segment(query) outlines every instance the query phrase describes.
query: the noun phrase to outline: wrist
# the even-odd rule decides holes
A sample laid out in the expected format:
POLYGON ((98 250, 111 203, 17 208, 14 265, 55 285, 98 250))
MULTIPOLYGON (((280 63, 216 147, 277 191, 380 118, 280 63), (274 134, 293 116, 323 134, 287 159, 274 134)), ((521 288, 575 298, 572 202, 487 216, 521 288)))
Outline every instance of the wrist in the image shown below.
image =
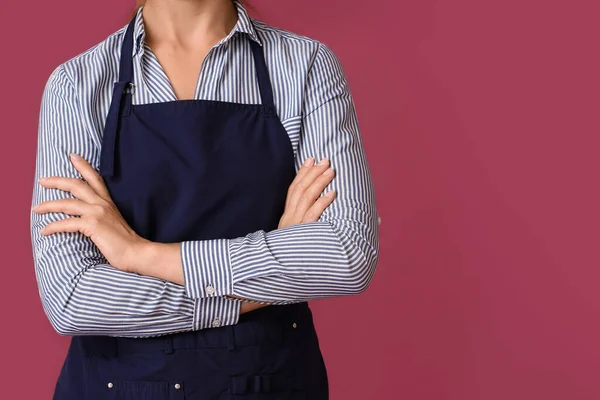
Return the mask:
POLYGON ((147 267, 156 259, 157 253, 156 243, 150 241, 142 238, 137 243, 129 248, 128 264, 131 272, 137 273, 143 275, 147 275, 148 269, 147 267))
POLYGON ((148 241, 140 244, 138 249, 137 262, 134 263, 135 267, 135 272, 142 275, 150 276, 182 285, 184 284, 184 279, 180 253, 180 243, 160 243, 148 241))

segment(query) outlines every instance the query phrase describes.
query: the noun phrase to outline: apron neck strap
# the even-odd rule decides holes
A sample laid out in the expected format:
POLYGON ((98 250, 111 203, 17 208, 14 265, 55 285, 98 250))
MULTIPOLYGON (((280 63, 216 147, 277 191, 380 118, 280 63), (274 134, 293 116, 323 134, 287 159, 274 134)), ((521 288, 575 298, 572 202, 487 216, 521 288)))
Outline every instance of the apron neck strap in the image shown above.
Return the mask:
POLYGON ((247 36, 252 51, 261 97, 262 105, 273 112, 275 108, 274 103, 273 92, 268 70, 266 63, 262 46, 254 40, 247 36))
POLYGON ((124 83, 133 83, 133 42, 134 44, 133 35, 135 24, 136 18, 134 17, 128 26, 122 44, 120 59, 119 82, 124 83))

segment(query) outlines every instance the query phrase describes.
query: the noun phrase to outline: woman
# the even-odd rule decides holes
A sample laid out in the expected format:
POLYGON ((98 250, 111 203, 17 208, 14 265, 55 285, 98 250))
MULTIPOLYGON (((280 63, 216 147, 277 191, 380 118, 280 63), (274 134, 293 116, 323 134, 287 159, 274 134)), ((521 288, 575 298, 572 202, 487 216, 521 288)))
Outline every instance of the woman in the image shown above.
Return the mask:
POLYGON ((228 0, 147 0, 138 10, 131 23, 92 48, 59 66, 49 78, 42 101, 36 168, 31 225, 36 274, 44 310, 57 333, 73 337, 55 389, 54 399, 327 399, 327 376, 307 300, 362 293, 372 279, 378 255, 377 219, 372 183, 360 138, 354 107, 342 68, 334 54, 319 42, 251 20, 240 2, 228 0))

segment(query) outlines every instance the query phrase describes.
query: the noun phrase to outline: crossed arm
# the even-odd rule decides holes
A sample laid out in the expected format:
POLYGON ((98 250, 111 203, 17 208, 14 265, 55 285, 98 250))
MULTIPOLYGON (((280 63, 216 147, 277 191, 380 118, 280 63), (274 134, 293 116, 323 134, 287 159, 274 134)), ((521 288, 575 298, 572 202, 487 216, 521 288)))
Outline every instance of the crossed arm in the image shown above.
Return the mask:
MULTIPOLYGON (((117 336, 150 336, 236 323, 242 308, 241 298, 279 304, 361 293, 366 289, 374 273, 378 254, 377 217, 372 183, 360 137, 353 104, 344 74, 333 54, 323 47, 314 62, 327 64, 331 71, 328 76, 309 77, 301 140, 296 156, 297 164, 312 156, 318 160, 328 157, 337 174, 327 192, 336 192, 337 198, 312 222, 294 223, 270 232, 258 231, 239 238, 162 244, 139 241, 137 246, 120 246, 108 243, 111 234, 94 232, 101 224, 84 225, 83 218, 71 218, 62 211, 31 212, 31 229, 37 279, 43 306, 53 326, 59 333, 70 335, 103 334, 117 336), (135 264, 127 254, 132 251, 142 255, 135 264)), ((85 194, 75 195, 57 182, 80 177, 85 161, 69 160, 70 153, 79 154, 94 167, 99 163, 99 149, 81 121, 75 96, 65 71, 59 68, 52 75, 45 89, 40 118, 33 204, 64 200, 85 202, 85 194), (40 177, 63 177, 50 179, 44 188, 37 181, 40 177)), ((122 221, 113 230, 125 237, 136 234, 122 221)), ((95 191, 102 189, 89 173, 90 186, 95 191)), ((332 201, 323 196, 321 202, 332 201)))

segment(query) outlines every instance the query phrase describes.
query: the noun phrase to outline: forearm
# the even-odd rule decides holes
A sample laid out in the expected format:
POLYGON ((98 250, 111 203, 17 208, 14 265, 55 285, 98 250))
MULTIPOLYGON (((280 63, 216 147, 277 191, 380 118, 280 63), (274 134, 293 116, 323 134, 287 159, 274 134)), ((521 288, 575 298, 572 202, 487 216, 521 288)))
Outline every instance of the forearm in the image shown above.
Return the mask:
POLYGON ((231 245, 231 256, 233 268, 233 285, 235 293, 245 297, 275 301, 287 301, 309 300, 357 294, 362 293, 368 286, 375 270, 377 250, 366 241, 351 234, 335 221, 295 225, 286 229, 266 233, 258 232, 243 239, 234 241, 231 245), (262 260, 258 265, 251 266, 252 260, 262 260))
POLYGON ((231 240, 197 241, 169 244, 152 243, 137 267, 141 273, 185 285, 189 297, 209 299, 224 296, 236 297, 279 304, 361 293, 368 285, 373 275, 377 261, 375 208, 367 204, 366 208, 355 207, 353 212, 354 218, 299 224, 269 232, 259 231, 241 238, 231 240), (356 221, 357 214, 362 216, 361 222, 356 221))
POLYGON ((222 297, 206 299, 192 299, 187 296, 182 286, 158 279, 120 271, 105 263, 86 265, 84 260, 96 261, 98 256, 81 248, 73 253, 80 264, 74 273, 69 272, 68 263, 75 259, 67 257, 57 257, 52 248, 43 254, 38 249, 39 258, 35 261, 40 294, 45 311, 54 329, 62 335, 93 335, 128 336, 133 337, 152 336, 183 331, 196 330, 212 327, 217 320, 219 325, 235 324, 239 315, 240 302, 222 297))
MULTIPOLYGON (((194 299, 187 296, 182 286, 168 281, 119 270, 110 265, 90 240, 79 233, 57 233, 47 236, 40 235, 41 227, 47 225, 51 215, 60 216, 59 214, 32 214, 32 241, 35 258, 35 271, 42 303, 47 316, 55 330, 62 335, 100 335, 136 337, 153 336, 184 331, 196 330, 237 323, 240 311, 240 301, 221 297, 194 299)), ((40 186, 33 192, 39 196, 40 186)), ((145 256, 143 250, 138 258, 145 256)))
POLYGON ((374 226, 375 220, 362 227, 368 236, 366 226, 371 227, 370 237, 359 233, 356 223, 337 220, 295 225, 269 232, 259 231, 242 238, 226 241, 221 251, 206 252, 200 249, 208 243, 193 241, 182 243, 183 269, 186 279, 186 290, 189 296, 196 298, 208 298, 221 295, 232 295, 275 303, 285 303, 362 293, 369 284, 377 264, 377 251, 374 226), (214 254, 226 252, 227 258, 221 263, 214 263, 214 254), (220 269, 210 269, 219 265, 220 269), (216 290, 206 290, 211 287, 216 290))

